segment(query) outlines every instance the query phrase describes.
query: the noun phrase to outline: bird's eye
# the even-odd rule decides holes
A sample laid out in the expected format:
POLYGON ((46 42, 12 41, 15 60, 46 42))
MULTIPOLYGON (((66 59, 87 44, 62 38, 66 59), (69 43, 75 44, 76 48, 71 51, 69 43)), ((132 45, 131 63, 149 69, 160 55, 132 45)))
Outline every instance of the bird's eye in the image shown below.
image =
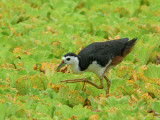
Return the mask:
POLYGON ((69 58, 65 59, 68 61, 71 59, 69 58))

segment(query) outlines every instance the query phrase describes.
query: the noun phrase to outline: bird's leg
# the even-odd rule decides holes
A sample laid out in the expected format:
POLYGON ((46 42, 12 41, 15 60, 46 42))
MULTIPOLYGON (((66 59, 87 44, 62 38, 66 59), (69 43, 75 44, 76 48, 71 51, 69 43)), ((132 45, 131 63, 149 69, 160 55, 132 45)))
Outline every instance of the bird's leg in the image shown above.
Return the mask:
POLYGON ((85 83, 84 81, 83 85, 82 90, 84 89, 85 83))
POLYGON ((107 82, 107 83, 106 95, 109 94, 109 90, 111 82, 110 81, 105 75, 104 77, 107 82))
POLYGON ((72 79, 61 81, 59 82, 71 83, 82 82, 86 82, 94 86, 99 89, 103 89, 103 81, 104 80, 100 79, 100 83, 101 81, 100 85, 98 85, 89 80, 85 78, 80 78, 82 79, 72 79))

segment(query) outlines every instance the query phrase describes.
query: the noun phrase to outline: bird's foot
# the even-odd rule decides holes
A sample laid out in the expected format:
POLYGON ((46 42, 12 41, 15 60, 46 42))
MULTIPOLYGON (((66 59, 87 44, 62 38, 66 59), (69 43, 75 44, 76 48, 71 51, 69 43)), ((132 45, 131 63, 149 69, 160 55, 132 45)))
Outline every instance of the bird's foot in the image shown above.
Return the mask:
POLYGON ((70 83, 83 82, 85 81, 84 77, 83 79, 72 79, 60 81, 58 82, 70 83))
POLYGON ((111 81, 105 76, 103 77, 106 79, 107 85, 106 93, 106 97, 109 97, 109 91, 111 83, 111 81))
POLYGON ((111 95, 108 94, 106 94, 106 98, 107 98, 111 95))
POLYGON ((109 97, 109 89, 107 87, 106 92, 106 97, 109 97))
POLYGON ((109 89, 106 89, 106 95, 109 94, 109 89))
POLYGON ((82 92, 85 86, 85 81, 83 84, 82 90, 82 92))
MULTIPOLYGON (((101 79, 101 85, 98 85, 89 80, 85 78, 80 78, 82 79, 72 79, 60 81, 58 82, 70 83, 74 83, 81 82, 88 83, 99 89, 103 89, 103 83, 101 79)), ((84 83, 83 87, 84 89, 84 85, 85 85, 84 83)))

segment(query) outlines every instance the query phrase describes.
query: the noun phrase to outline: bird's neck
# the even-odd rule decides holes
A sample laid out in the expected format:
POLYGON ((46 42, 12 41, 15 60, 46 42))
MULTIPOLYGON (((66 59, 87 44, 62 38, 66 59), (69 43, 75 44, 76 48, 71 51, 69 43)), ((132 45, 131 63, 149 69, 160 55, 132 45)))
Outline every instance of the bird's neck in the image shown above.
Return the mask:
POLYGON ((81 73, 80 66, 79 68, 80 58, 78 57, 76 57, 73 64, 71 64, 72 70, 76 73, 81 73))

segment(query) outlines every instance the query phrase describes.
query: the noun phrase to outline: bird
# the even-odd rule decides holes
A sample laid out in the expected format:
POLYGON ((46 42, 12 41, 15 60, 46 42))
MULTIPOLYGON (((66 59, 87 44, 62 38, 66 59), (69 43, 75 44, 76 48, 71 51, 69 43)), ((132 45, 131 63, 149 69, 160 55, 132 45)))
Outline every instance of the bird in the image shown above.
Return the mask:
POLYGON ((87 71, 87 72, 91 72, 97 75, 100 80, 100 85, 98 85, 95 83, 91 81, 86 78, 75 79, 63 80, 59 82, 70 83, 74 83, 81 82, 88 83, 95 87, 99 89, 103 89, 104 87, 103 82, 103 78, 107 81, 106 95, 109 95, 109 91, 111 83, 112 82, 108 79, 106 75, 109 70, 109 69, 114 67, 123 61, 123 60, 132 50, 136 43, 137 39, 138 38, 134 38, 131 40, 128 39, 130 38, 120 38, 122 39, 110 40, 103 42, 95 42, 90 44, 81 50, 77 55, 74 53, 69 52, 62 57, 62 61, 55 71, 57 71, 62 67, 65 65, 70 65, 73 72, 80 74, 87 71))

